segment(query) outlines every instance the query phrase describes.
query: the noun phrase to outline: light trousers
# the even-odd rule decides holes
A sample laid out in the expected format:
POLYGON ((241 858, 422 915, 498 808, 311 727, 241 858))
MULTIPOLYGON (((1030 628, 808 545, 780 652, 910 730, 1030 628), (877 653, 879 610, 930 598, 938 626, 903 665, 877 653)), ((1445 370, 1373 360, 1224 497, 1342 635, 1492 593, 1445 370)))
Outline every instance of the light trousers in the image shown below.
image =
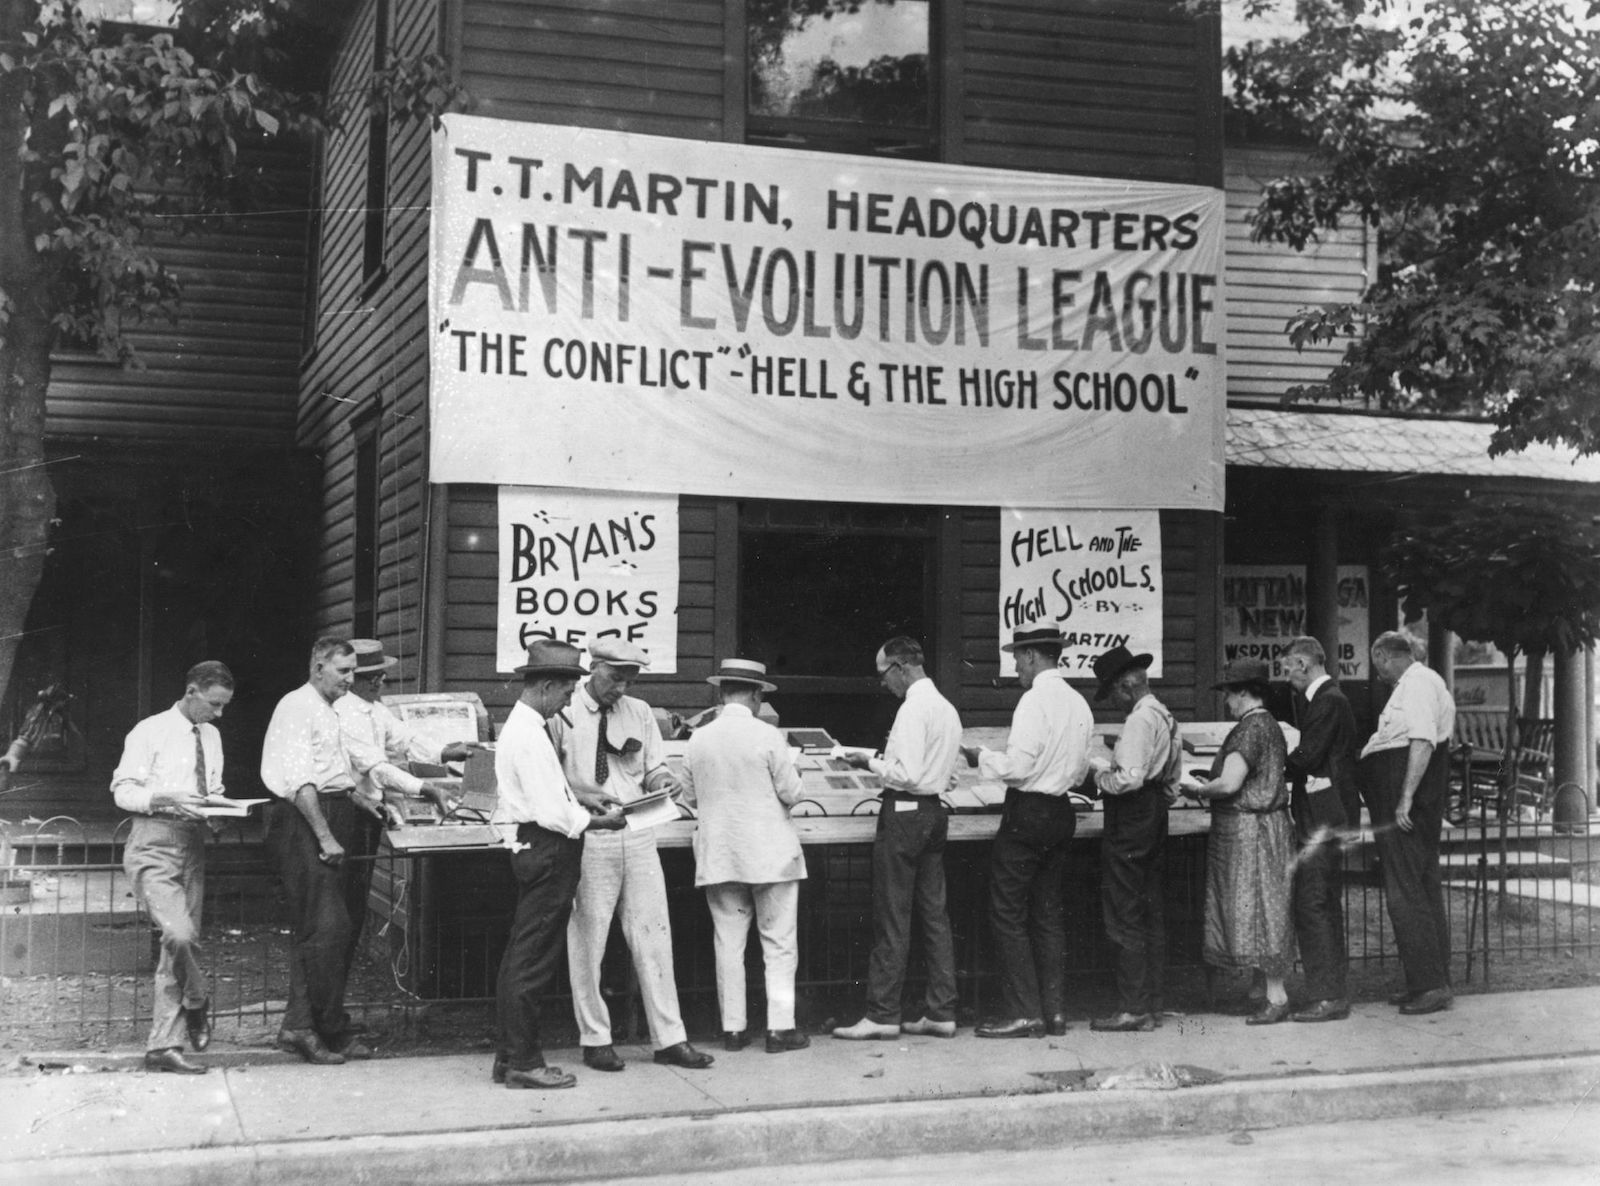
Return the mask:
POLYGON ((569 977, 581 1046, 605 1046, 613 1043, 610 1014, 601 992, 601 966, 613 918, 620 912, 623 935, 630 950, 652 1044, 657 1051, 686 1040, 676 989, 672 945, 665 884, 653 830, 587 833, 573 911, 566 929, 569 977))
POLYGON ((738 1032, 747 1029, 745 950, 752 918, 759 930, 764 957, 768 1031, 794 1029, 795 979, 798 963, 797 933, 799 886, 798 880, 763 884, 721 883, 705 887, 713 923, 719 1005, 724 1032, 738 1032))
POLYGON ((124 851, 124 866, 138 898, 161 933, 161 952, 155 974, 152 1025, 145 1049, 153 1051, 184 1047, 187 1038, 183 1008, 197 1008, 208 1000, 207 980, 197 961, 196 951, 201 930, 204 889, 206 823, 159 816, 139 816, 134 820, 124 851))

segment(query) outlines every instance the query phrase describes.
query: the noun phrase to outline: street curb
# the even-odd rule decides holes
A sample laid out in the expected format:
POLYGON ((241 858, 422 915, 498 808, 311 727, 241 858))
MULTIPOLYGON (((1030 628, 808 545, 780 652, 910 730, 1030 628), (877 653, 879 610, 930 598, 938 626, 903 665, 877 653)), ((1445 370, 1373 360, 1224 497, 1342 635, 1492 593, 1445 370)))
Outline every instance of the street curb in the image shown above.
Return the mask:
POLYGON ((417 1183, 435 1186, 572 1181, 947 1153, 1055 1148, 1087 1143, 1276 1128, 1506 1107, 1585 1103, 1600 1085, 1600 1055, 1587 1055, 1239 1081, 1173 1091, 1104 1091, 733 1111, 550 1125, 125 1153, 0 1163, 0 1176, 38 1186, 147 1186, 253 1186, 320 1186, 417 1183))

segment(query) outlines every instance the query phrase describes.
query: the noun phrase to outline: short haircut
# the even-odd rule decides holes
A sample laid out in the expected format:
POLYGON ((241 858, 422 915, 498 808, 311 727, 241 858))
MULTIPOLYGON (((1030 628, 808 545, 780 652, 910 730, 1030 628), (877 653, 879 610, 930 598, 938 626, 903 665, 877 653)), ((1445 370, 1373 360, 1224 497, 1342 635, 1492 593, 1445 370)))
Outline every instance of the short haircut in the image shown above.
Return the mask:
POLYGON ((577 677, 534 671, 524 673, 523 680, 524 689, 528 689, 545 684, 568 684, 576 687, 577 677))
POLYGON ((762 702, 764 694, 763 689, 756 684, 742 682, 734 680, 726 680, 718 687, 719 699, 723 704, 737 698, 752 698, 758 703, 762 702))
POLYGON ((349 641, 341 637, 328 636, 317 639, 311 648, 310 665, 312 670, 336 657, 343 657, 354 654, 354 649, 349 641))
POLYGON ((1320 666, 1326 667, 1326 653, 1319 640, 1310 636, 1298 636, 1289 643, 1285 654, 1302 656, 1314 664, 1320 666))
POLYGON ((1063 648, 1062 644, 1050 642, 1039 642, 1019 645, 1014 648, 1014 655, 1029 651, 1036 652, 1052 664, 1058 663, 1063 648))
POLYGON ((901 663, 908 666, 922 667, 925 663, 925 655, 920 642, 908 636, 902 635, 889 639, 880 649, 883 656, 888 661, 901 663))
POLYGON ((223 687, 231 691, 235 686, 234 678, 230 670, 220 661, 204 661, 192 667, 186 674, 186 687, 192 686, 200 690, 212 687, 223 687))
POLYGON ((1420 659, 1415 642, 1411 637, 1399 631, 1384 631, 1371 642, 1371 651, 1382 652, 1393 657, 1404 656, 1414 659, 1420 659))

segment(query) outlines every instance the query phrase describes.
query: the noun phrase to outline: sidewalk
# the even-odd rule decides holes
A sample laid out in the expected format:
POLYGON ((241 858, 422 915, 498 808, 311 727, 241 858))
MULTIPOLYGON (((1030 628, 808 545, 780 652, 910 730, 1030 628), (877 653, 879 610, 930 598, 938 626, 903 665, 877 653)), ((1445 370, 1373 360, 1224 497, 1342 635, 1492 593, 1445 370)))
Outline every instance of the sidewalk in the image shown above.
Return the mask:
POLYGON ((311 1068, 274 1052, 218 1041, 201 1060, 218 1068, 201 1077, 144 1074, 135 1054, 33 1056, 34 1062, 80 1064, 60 1072, 24 1065, 0 1077, 0 1181, 128 1186, 227 1183, 459 1183, 534 1182, 704 1171, 946 1151, 1033 1148, 1162 1134, 1214 1132, 1525 1104, 1570 1103, 1600 1110, 1600 987, 1466 996, 1448 1013, 1406 1018, 1383 1004, 1360 1005, 1348 1022, 1251 1028, 1236 1016, 1172 1016, 1153 1034, 1094 1034, 1082 1020, 1063 1038, 982 1042, 963 1029, 956 1038, 849 1043, 814 1034, 810 1050, 768 1056, 758 1043, 731 1055, 708 1043, 718 1062, 700 1073, 655 1066, 644 1047, 620 1047, 629 1068, 619 1075, 587 1071, 575 1051, 551 1052, 551 1060, 576 1072, 578 1087, 556 1092, 510 1091, 491 1085, 489 1053, 384 1059, 332 1068, 311 1068), (1173 1090, 1093 1089, 1100 1078, 1151 1063, 1180 1064, 1219 1073, 1222 1082, 1173 1090))

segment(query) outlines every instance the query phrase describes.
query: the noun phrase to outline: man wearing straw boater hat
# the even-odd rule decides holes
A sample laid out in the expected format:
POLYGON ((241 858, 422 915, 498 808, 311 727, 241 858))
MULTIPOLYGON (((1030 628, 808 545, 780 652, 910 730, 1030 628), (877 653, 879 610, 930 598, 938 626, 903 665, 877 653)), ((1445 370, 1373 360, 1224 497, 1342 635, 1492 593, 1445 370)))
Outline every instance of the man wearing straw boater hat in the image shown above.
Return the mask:
POLYGON ((1110 761, 1096 760, 1095 782, 1104 804, 1104 830, 1102 840, 1102 907, 1106 933, 1119 952, 1116 977, 1120 1003, 1117 1013, 1091 1021, 1092 1030, 1118 1032, 1153 1030, 1160 1023, 1165 950, 1163 899, 1163 858, 1168 829, 1168 812, 1181 771, 1182 748, 1177 721, 1149 689, 1147 671, 1153 660, 1151 653, 1134 654, 1120 644, 1095 659, 1093 667, 1099 682, 1095 701, 1109 700, 1128 714, 1110 761))
POLYGON ((1012 653, 1024 694, 1016 706, 1005 752, 964 746, 961 751, 970 765, 1007 786, 1003 816, 991 850, 990 926, 1000 965, 1002 1016, 979 1025, 974 1033, 981 1038, 1035 1037, 1065 1033, 1065 909, 1061 884, 1076 819, 1069 793, 1085 780, 1093 720, 1087 701, 1069 685, 1057 664, 1064 642, 1058 627, 1019 630, 1002 650, 1012 653))
POLYGON ((574 1087, 574 1076, 544 1062, 539 1025, 541 998, 549 991, 561 959, 574 894, 580 874, 584 833, 591 828, 614 831, 624 825, 620 806, 604 795, 570 789, 546 725, 570 702, 577 680, 587 675, 579 663, 581 650, 564 642, 540 639, 528 647, 527 663, 515 670, 523 679, 523 690, 502 728, 494 759, 499 798, 492 817, 511 851, 509 860, 519 894, 497 982, 499 1048, 491 1078, 509 1088, 550 1089, 574 1087))
POLYGON ((801 781, 781 732, 756 718, 764 693, 776 690, 761 662, 727 658, 707 681, 719 689, 721 709, 716 719, 696 730, 686 749, 683 785, 684 802, 699 810, 694 842, 696 885, 704 887, 713 921, 719 1003, 726 1050, 737 1051, 748 1045, 744 954, 752 917, 760 934, 764 956, 767 1011, 766 1052, 779 1054, 809 1046, 807 1035, 794 1027, 794 983, 798 960, 797 935, 799 881, 806 877, 806 866, 798 835, 789 819, 789 809, 801 796, 801 781))
MULTIPOLYGON (((711 1066, 713 1058, 688 1044, 677 997, 666 890, 653 828, 628 829, 589 838, 584 847, 579 881, 567 932, 569 978, 585 1066, 602 1071, 622 1071, 625 1065, 612 1043, 611 1019, 600 989, 601 965, 614 916, 620 912, 624 938, 631 952, 656 1062, 695 1070, 711 1066)), ((604 794, 626 805, 652 793, 677 791, 677 782, 667 766, 658 727, 648 703, 626 693, 649 660, 643 648, 620 638, 603 638, 589 645, 590 671, 573 696, 568 712, 551 724, 568 783, 575 791, 604 794)))

